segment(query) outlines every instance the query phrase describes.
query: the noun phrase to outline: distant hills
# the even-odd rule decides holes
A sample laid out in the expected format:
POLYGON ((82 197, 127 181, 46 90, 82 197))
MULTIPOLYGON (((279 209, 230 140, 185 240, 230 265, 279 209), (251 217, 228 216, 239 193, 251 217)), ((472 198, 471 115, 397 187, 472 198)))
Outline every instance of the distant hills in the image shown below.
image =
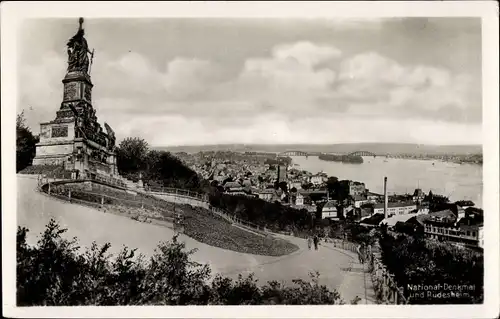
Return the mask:
POLYGON ((229 144, 209 145, 191 146, 153 147, 155 149, 169 151, 173 153, 179 152, 194 153, 202 151, 223 151, 246 152, 267 152, 278 153, 288 151, 321 152, 324 153, 333 153, 346 154, 357 151, 366 151, 378 154, 392 154, 439 155, 443 154, 454 155, 477 154, 482 154, 482 145, 434 145, 412 144, 390 143, 346 143, 344 144, 229 144))

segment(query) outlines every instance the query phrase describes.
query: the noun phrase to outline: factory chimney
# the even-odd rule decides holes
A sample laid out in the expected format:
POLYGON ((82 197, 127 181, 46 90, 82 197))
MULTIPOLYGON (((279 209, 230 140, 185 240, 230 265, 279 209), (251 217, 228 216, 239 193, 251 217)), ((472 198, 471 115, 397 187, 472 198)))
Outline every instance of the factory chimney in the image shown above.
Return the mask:
POLYGON ((388 218, 387 207, 388 209, 388 203, 387 186, 387 177, 384 177, 384 217, 385 219, 388 218))

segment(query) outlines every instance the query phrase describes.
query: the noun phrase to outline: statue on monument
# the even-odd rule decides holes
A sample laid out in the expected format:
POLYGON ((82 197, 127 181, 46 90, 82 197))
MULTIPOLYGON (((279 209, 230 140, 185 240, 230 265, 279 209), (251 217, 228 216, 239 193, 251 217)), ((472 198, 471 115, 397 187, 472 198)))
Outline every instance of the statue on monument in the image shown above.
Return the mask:
POLYGON ((116 138, 115 133, 110 126, 106 123, 104 123, 105 128, 107 132, 108 138, 108 149, 112 151, 116 150, 115 149, 116 143, 116 138))
POLYGON ((83 18, 79 18, 79 28, 76 34, 69 40, 67 44, 68 50, 67 49, 68 57, 68 72, 77 71, 88 73, 89 67, 89 53, 92 57, 94 53, 90 51, 86 40, 84 37, 84 30, 82 27, 83 22, 83 18))

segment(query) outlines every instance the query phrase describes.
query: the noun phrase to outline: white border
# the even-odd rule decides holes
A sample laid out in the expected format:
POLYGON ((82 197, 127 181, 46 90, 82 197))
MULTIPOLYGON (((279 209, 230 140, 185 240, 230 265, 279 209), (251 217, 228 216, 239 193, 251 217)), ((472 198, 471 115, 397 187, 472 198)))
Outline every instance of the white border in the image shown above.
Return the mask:
POLYGON ((1 2, 1 72, 2 158, 2 205, 3 315, 10 317, 145 317, 191 317, 196 318, 209 317, 232 318, 240 317, 253 318, 329 318, 333 317, 354 318, 494 318, 499 316, 499 255, 499 165, 498 149, 499 143, 498 56, 498 9, 495 1, 397 2, 355 2, 186 2, 1 2), (100 17, 262 17, 405 17, 413 16, 440 17, 458 16, 465 17, 482 17, 483 49, 483 116, 484 160, 483 166, 485 223, 485 305, 447 306, 363 306, 264 306, 244 307, 240 306, 194 307, 47 307, 15 308, 15 242, 16 226, 15 209, 16 205, 15 150, 15 121, 17 92, 16 55, 16 32, 23 19, 49 17, 81 17, 93 18, 100 17))

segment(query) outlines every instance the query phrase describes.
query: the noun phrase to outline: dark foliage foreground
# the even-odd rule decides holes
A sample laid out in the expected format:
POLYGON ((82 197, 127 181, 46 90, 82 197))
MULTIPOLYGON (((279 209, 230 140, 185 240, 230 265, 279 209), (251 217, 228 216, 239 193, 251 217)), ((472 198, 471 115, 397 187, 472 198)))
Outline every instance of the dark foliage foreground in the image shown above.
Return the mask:
POLYGON ((484 294, 484 261, 482 253, 456 247, 446 243, 441 243, 412 236, 400 235, 396 238, 387 233, 383 233, 380 240, 383 260, 390 272, 394 274, 397 282, 404 290, 405 295, 411 304, 475 304, 483 302, 484 294))
MULTIPOLYGON (((293 286, 287 287, 277 282, 271 282, 259 287, 252 275, 244 279, 241 275, 237 281, 217 275, 211 280, 211 271, 208 265, 202 265, 189 260, 194 251, 186 251, 184 243, 178 242, 176 237, 170 242, 160 244, 155 253, 148 261, 141 255, 135 257, 135 250, 124 249, 116 256, 112 258, 108 252, 111 244, 106 244, 100 247, 95 244, 84 252, 80 254, 76 238, 70 241, 61 237, 67 230, 62 228, 52 219, 35 247, 26 243, 27 228, 18 228, 17 237, 17 306, 26 306, 113 305, 246 305, 279 304, 343 304, 338 293, 318 284, 318 274, 311 275, 311 282, 296 279, 293 286)), ((357 303, 358 298, 351 303, 357 303)))

